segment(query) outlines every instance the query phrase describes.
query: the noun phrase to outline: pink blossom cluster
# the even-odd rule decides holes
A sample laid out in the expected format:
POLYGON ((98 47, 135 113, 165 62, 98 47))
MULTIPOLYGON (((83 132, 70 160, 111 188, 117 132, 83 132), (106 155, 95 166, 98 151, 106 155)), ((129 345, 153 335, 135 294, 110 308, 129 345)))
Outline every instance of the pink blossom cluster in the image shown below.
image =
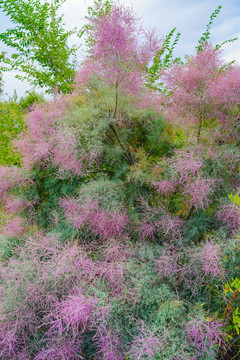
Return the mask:
POLYGON ((7 213, 19 213, 21 212, 28 207, 31 207, 31 205, 29 201, 28 201, 12 195, 9 195, 4 197, 4 206, 7 213))
POLYGON ((89 79, 91 74, 102 75, 111 84, 119 85, 125 93, 134 95, 144 86, 142 71, 143 67, 147 65, 157 51, 161 48, 161 44, 155 31, 148 31, 143 29, 139 20, 130 9, 118 4, 114 4, 108 12, 100 17, 88 18, 93 28, 91 35, 93 39, 90 50, 91 56, 83 65, 83 67, 78 74, 76 79, 78 84, 82 84, 89 79))
POLYGON ((184 187, 183 194, 186 198, 187 200, 187 204, 191 205, 192 206, 197 210, 201 209, 203 210, 209 205, 210 201, 209 196, 213 191, 215 182, 214 179, 208 179, 198 178, 193 182, 189 184, 188 184, 184 187))
POLYGON ((16 140, 15 145, 21 153, 22 157, 23 168, 29 170, 35 165, 56 166, 60 176, 65 173, 73 174, 82 176, 87 173, 96 159, 97 155, 93 153, 88 155, 85 151, 80 151, 79 146, 80 144, 72 130, 62 127, 62 119, 66 113, 67 103, 67 98, 62 97, 43 105, 36 105, 34 109, 29 113, 27 120, 27 132, 22 134, 20 139, 16 140))
POLYGON ((189 148, 191 149, 175 151, 177 152, 173 160, 172 165, 178 177, 178 182, 181 184, 187 182, 190 180, 192 176, 198 177, 200 176, 203 165, 199 152, 194 149, 189 148))
POLYGON ((202 270, 205 276, 207 275, 211 277, 212 279, 216 277, 219 278, 223 276, 223 270, 221 266, 221 257, 222 259, 221 251, 220 247, 218 245, 214 245, 211 241, 208 241, 203 247, 201 251, 199 252, 198 257, 200 261, 202 270))
MULTIPOLYGON (((218 69, 222 64, 219 58, 219 52, 216 51, 212 45, 207 45, 203 51, 199 51, 195 56, 190 57, 190 58, 185 65, 176 65, 165 72, 164 76, 168 89, 173 92, 169 105, 168 111, 169 117, 174 116, 174 120, 183 122, 185 124, 198 122, 198 114, 205 109, 205 104, 209 101, 208 88, 209 84, 212 83, 217 74, 218 69)), ((209 116, 207 112, 205 116, 209 116)))
MULTIPOLYGON (((82 348, 82 339, 76 338, 65 338, 61 339, 62 340, 57 339, 54 341, 49 341, 48 345, 43 349, 39 351, 35 357, 34 356, 34 360, 57 360, 61 359, 74 360, 79 360, 83 359, 83 355, 80 349, 82 348)), ((23 357, 22 360, 30 359, 29 358, 29 357, 23 357)))
POLYGON ((18 216, 16 216, 14 217, 6 220, 5 226, 4 224, 3 231, 4 235, 5 235, 9 237, 17 237, 21 235, 25 232, 26 228, 26 220, 18 216))
POLYGON ((52 163, 56 165, 58 169, 59 175, 61 175, 67 172, 83 176, 88 172, 92 164, 96 158, 93 156, 90 157, 85 151, 78 150, 78 142, 75 135, 69 130, 65 130, 60 128, 54 135, 52 142, 53 146, 51 155, 51 159, 52 163))
POLYGON ((223 63, 220 57, 221 51, 216 49, 210 44, 206 44, 202 51, 198 51, 195 55, 190 57, 184 65, 175 65, 164 73, 164 81, 169 91, 171 91, 171 97, 166 100, 167 104, 167 113, 169 119, 182 124, 186 127, 190 124, 195 124, 199 125, 214 122, 221 127, 226 134, 226 139, 231 135, 236 137, 239 132, 233 135, 233 130, 238 120, 238 113, 234 110, 240 99, 239 85, 240 83, 240 67, 236 65, 222 68, 223 63))
POLYGON ((214 81, 210 83, 208 88, 209 94, 214 105, 213 110, 215 117, 221 122, 222 126, 226 133, 226 138, 227 140, 231 134, 233 138, 238 138, 240 131, 240 123, 238 114, 238 110, 236 113, 236 104, 239 104, 240 96, 240 92, 239 88, 240 82, 240 66, 235 64, 226 69, 222 70, 214 81))
POLYGON ((121 212, 110 211, 108 213, 99 207, 98 201, 92 201, 91 199, 87 199, 82 205, 77 199, 65 199, 67 198, 61 200, 61 205, 64 211, 65 215, 67 219, 76 229, 80 229, 85 225, 94 235, 99 235, 101 239, 108 239, 114 237, 122 237, 125 231, 126 231, 126 227, 129 221, 125 210, 123 208, 121 212))
POLYGON ((157 191, 160 195, 164 195, 166 196, 175 191, 175 184, 173 182, 166 180, 161 180, 163 181, 158 181, 154 182, 154 186, 156 187, 157 191))
POLYGON ((138 334, 132 342, 130 351, 128 353, 131 359, 139 360, 143 359, 147 359, 150 360, 154 358, 159 351, 164 351, 164 344, 157 335, 152 332, 144 323, 145 322, 141 322, 139 325, 138 330, 138 334))
POLYGON ((160 219, 156 221, 156 227, 163 232, 164 237, 168 238, 172 240, 177 240, 181 242, 183 226, 184 226, 184 220, 180 219, 180 217, 178 216, 174 216, 168 213, 164 213, 160 218, 160 219))
POLYGON ((141 239, 144 240, 150 239, 151 240, 155 240, 155 236, 157 231, 155 224, 152 220, 145 220, 143 221, 142 221, 138 228, 141 235, 141 239))
POLYGON ((95 340, 99 350, 97 351, 96 355, 99 360, 124 360, 125 358, 122 349, 121 336, 115 331, 106 327, 103 323, 98 328, 97 332, 95 336, 95 340))
POLYGON ((237 204, 231 203, 233 204, 228 204, 222 205, 218 212, 217 211, 217 216, 218 220, 222 223, 222 225, 228 224, 227 225, 233 234, 239 230, 240 228, 240 208, 237 204))
POLYGON ((155 180, 154 185, 160 195, 165 195, 167 199, 171 198, 171 194, 181 194, 186 207, 193 208, 198 211, 199 209, 205 210, 211 201, 211 196, 217 187, 217 182, 221 181, 220 179, 216 180, 213 178, 206 178, 204 175, 203 151, 200 147, 194 148, 190 148, 176 151, 173 157, 165 160, 165 172, 164 176, 168 179, 160 178, 155 180))
POLYGON ((56 128, 57 120, 63 116, 64 112, 63 108, 64 108, 65 103, 61 105, 59 101, 53 101, 48 104, 42 105, 36 105, 34 109, 30 112, 26 120, 27 126, 27 132, 22 135, 20 139, 15 141, 15 145, 21 153, 23 158, 23 167, 28 170, 35 164, 43 161, 47 159, 51 150, 52 146, 51 141, 49 141, 54 134, 56 128))
POLYGON ((194 347, 198 354, 204 358, 207 355, 212 356, 214 351, 220 347, 221 345, 225 343, 223 336, 224 335, 223 330, 224 324, 212 319, 208 321, 202 321, 199 319, 195 319, 185 324, 185 331, 186 337, 190 345, 194 347))
MULTIPOLYGON (((98 358, 109 359, 119 359, 121 352, 121 338, 110 330, 109 326, 104 327, 105 318, 109 312, 107 309, 102 308, 96 295, 90 295, 93 289, 106 293, 109 298, 120 296, 112 290, 114 286, 118 287, 122 280, 122 276, 119 272, 116 260, 93 261, 77 243, 71 244, 61 244, 54 235, 46 235, 38 233, 26 240, 26 247, 19 248, 18 259, 11 259, 7 272, 4 266, 0 266, 0 277, 6 286, 10 286, 14 296, 18 299, 17 304, 13 304, 6 314, 2 309, 2 305, 8 295, 4 290, 0 300, 1 313, 0 318, 1 323, 0 334, 0 357, 4 359, 17 358, 29 359, 27 345, 30 340, 28 336, 36 331, 36 325, 42 334, 41 341, 36 349, 34 360, 46 359, 51 360, 66 358, 71 359, 82 359, 82 351, 83 335, 92 330, 97 333, 93 340, 97 346, 98 358)), ((119 248, 120 254, 124 251, 119 248)))
POLYGON ((203 283, 206 277, 213 279, 218 278, 218 279, 224 276, 224 270, 222 266, 221 248, 210 239, 201 247, 196 250, 186 250, 183 248, 177 248, 172 245, 166 250, 164 250, 161 256, 156 261, 156 265, 155 270, 161 278, 174 278, 180 281, 184 281, 186 285, 190 286, 192 293, 203 283))
POLYGON ((157 259, 155 271, 158 273, 161 278, 166 278, 170 277, 171 278, 176 275, 180 275, 182 268, 180 265, 179 253, 174 249, 169 249, 171 250, 164 250, 161 256, 157 259))
POLYGON ((222 266, 222 258, 221 249, 218 244, 214 244, 212 240, 210 239, 200 248, 195 252, 188 254, 190 259, 187 272, 188 271, 191 278, 191 266, 194 271, 192 271, 192 275, 198 277, 201 282, 207 276, 212 279, 217 278, 221 278, 224 274, 222 266))
POLYGON ((160 215, 156 214, 156 209, 152 211, 152 218, 149 213, 145 221, 144 219, 138 227, 138 230, 141 235, 141 239, 144 240, 150 239, 154 241, 157 234, 161 233, 165 239, 172 240, 177 240, 181 242, 183 228, 185 223, 179 216, 172 215, 165 211, 160 215), (155 214, 155 218, 153 218, 155 214))
POLYGON ((72 336, 78 337, 77 336, 85 331, 88 323, 90 320, 91 313, 96 305, 97 303, 97 299, 89 297, 84 296, 84 289, 78 288, 74 290, 74 294, 69 294, 65 299, 61 301, 57 301, 54 306, 54 312, 50 315, 50 319, 47 319, 44 321, 48 322, 49 327, 48 334, 52 333, 57 334, 58 337, 62 337, 65 333, 71 330, 72 336))
POLYGON ((0 166, 0 199, 5 197, 8 192, 12 189, 16 187, 19 187, 27 183, 27 179, 25 175, 23 173, 20 168, 16 167, 8 167, 0 166))
POLYGON ((238 168, 239 163, 240 165, 240 155, 233 152, 234 151, 230 151, 225 153, 221 156, 220 161, 224 163, 227 172, 230 176, 235 174, 236 178, 239 173, 238 168))
POLYGON ((3 206, 3 212, 4 224, 2 228, 4 234, 9 237, 16 237, 21 235, 25 232, 26 228, 26 221, 21 217, 17 215, 21 212, 32 205, 27 201, 20 198, 15 195, 11 194, 11 191, 26 185, 29 184, 30 180, 28 176, 18 167, 8 167, 0 166, 0 202, 3 206))

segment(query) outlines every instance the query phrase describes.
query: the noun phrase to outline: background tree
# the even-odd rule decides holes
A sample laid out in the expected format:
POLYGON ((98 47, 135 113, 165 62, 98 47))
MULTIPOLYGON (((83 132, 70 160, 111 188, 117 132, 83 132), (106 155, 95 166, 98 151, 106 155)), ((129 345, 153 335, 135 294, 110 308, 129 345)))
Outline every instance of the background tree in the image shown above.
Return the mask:
POLYGON ((77 30, 66 31, 63 21, 63 16, 58 14, 59 9, 66 0, 57 0, 41 2, 40 0, 25 1, 23 0, 0 0, 0 8, 10 19, 15 26, 0 34, 0 40, 6 45, 15 51, 10 57, 5 57, 4 62, 6 66, 3 70, 19 70, 23 72, 23 75, 17 75, 17 78, 26 80, 33 85, 47 88, 47 92, 53 92, 56 87, 60 93, 67 93, 71 91, 73 81, 76 67, 76 58, 77 46, 68 46, 69 37, 77 30))
MULTIPOLYGON (((0 72, 0 99, 1 101, 1 97, 3 93, 3 83, 2 76, 2 72, 0 72)), ((0 61, 2 61, 4 59, 5 53, 3 52, 1 53, 0 54, 0 61)))
POLYGON ((13 146, 12 141, 26 128, 24 118, 28 112, 32 109, 33 104, 39 104, 44 102, 44 96, 39 94, 33 91, 34 92, 28 92, 27 95, 19 100, 14 96, 8 100, 0 101, 0 116, 1 120, 0 131, 0 165, 9 166, 13 165, 18 166, 20 165, 20 155, 13 146))

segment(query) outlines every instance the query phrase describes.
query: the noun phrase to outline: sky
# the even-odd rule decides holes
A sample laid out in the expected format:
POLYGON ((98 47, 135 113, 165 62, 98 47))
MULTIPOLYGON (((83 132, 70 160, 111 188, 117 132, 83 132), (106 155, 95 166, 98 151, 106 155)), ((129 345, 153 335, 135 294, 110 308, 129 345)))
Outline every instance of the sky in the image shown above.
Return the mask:
MULTIPOLYGON (((193 54, 198 41, 205 30, 211 14, 220 4, 222 7, 221 12, 214 21, 211 31, 211 40, 214 44, 221 43, 228 39, 239 37, 238 41, 224 45, 223 50, 223 56, 228 61, 235 60, 240 63, 240 0, 121 0, 120 2, 126 6, 131 7, 138 17, 140 17, 145 27, 150 28, 155 27, 160 35, 167 35, 175 26, 181 34, 180 40, 176 48, 175 53, 176 57, 183 57, 187 54, 193 54)), ((75 27, 81 28, 84 23, 84 18, 87 13, 87 7, 93 4, 93 0, 66 0, 66 3, 61 7, 61 11, 64 15, 64 21, 66 25, 66 29, 71 29, 75 27)), ((15 88, 19 97, 23 96, 26 91, 32 89, 29 84, 15 79, 16 72, 8 72, 3 75, 4 85, 4 91, 8 94, 4 97, 12 96, 15 88)), ((4 32, 7 28, 11 28, 12 26, 9 20, 0 10, 0 32, 4 32)), ((79 39, 74 36, 71 40, 71 44, 79 43, 79 39)), ((8 51, 0 42, 0 51, 8 51)), ((79 53, 79 60, 82 54, 79 53)))

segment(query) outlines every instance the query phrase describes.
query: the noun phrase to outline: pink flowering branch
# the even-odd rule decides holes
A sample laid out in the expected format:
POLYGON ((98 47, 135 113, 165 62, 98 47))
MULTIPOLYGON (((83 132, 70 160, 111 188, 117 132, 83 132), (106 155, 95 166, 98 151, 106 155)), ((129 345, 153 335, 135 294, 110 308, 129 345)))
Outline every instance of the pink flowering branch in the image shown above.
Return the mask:
POLYGON ((108 239, 116 236, 117 237, 121 238, 123 234, 126 230, 126 227, 129 221, 125 210, 123 208, 121 212, 110 211, 108 213, 101 209, 100 209, 97 201, 93 201, 89 199, 83 204, 74 199, 61 199, 61 205, 65 213, 67 219, 76 229, 80 229, 85 225, 93 234, 98 235, 103 239, 108 239))
POLYGON ((185 324, 185 331, 186 337, 190 345, 194 347, 198 354, 204 358, 207 354, 211 357, 215 351, 219 350, 220 347, 225 345, 225 342, 223 338, 224 333, 223 330, 224 324, 212 319, 208 321, 202 321, 199 319, 195 319, 185 324))

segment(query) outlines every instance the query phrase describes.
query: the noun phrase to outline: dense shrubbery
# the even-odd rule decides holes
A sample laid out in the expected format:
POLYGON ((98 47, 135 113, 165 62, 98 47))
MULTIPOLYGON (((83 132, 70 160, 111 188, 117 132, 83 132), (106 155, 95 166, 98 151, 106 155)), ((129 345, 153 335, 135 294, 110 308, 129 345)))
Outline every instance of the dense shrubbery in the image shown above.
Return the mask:
POLYGON ((26 116, 26 129, 13 143, 21 155, 21 167, 0 167, 0 197, 4 216, 0 247, 1 304, 0 309, 0 356, 2 360, 19 359, 50 360, 71 359, 138 360, 143 359, 170 360, 231 359, 238 355, 240 320, 238 307, 240 286, 239 273, 240 249, 238 236, 240 227, 239 172, 240 155, 239 140, 240 68, 236 65, 227 65, 222 62, 219 50, 206 43, 184 63, 174 62, 169 66, 161 66, 160 78, 153 76, 152 60, 156 54, 163 53, 164 41, 160 41, 154 32, 146 32, 129 9, 114 4, 106 13, 89 18, 89 56, 82 65, 76 77, 76 88, 72 93, 35 106, 26 116), (149 84, 149 73, 154 80, 149 84))
POLYGON ((4 101, 0 102, 0 115, 1 119, 0 138, 0 165, 5 165, 9 166, 14 165, 20 166, 20 154, 14 149, 13 142, 17 137, 25 128, 25 124, 24 117, 26 112, 30 111, 33 104, 40 103, 44 103, 44 97, 32 91, 18 101, 14 97, 4 101))

